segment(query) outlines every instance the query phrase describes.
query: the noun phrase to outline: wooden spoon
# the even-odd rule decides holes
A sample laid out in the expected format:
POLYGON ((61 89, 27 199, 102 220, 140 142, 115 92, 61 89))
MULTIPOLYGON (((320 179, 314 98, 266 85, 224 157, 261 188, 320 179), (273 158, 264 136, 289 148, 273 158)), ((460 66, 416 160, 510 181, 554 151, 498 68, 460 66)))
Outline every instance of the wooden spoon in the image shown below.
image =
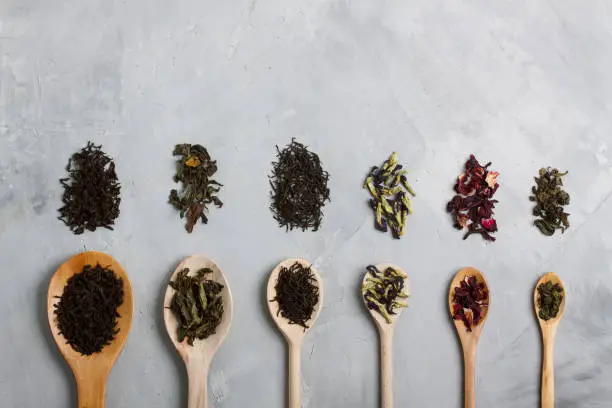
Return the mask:
POLYGON ((206 408, 208 404, 207 397, 207 377, 211 361, 227 335, 232 320, 233 310, 233 304, 230 289, 226 279, 219 267, 214 261, 199 255, 195 255, 184 259, 177 267, 170 280, 174 280, 178 272, 186 268, 190 270, 190 275, 203 268, 210 268, 213 272, 206 277, 225 286, 221 293, 224 310, 222 320, 217 328, 216 333, 203 340, 195 340, 193 346, 188 345, 186 340, 179 343, 177 337, 178 322, 170 307, 175 290, 168 285, 164 300, 164 319, 166 328, 171 340, 185 363, 189 379, 188 398, 188 408, 206 408))
MULTIPOLYGON (((381 408, 389 408, 393 407, 393 383, 392 358, 394 329, 396 322, 404 308, 399 308, 395 309, 395 315, 391 315, 392 322, 389 324, 381 314, 375 310, 369 309, 366 300, 362 297, 365 305, 372 317, 379 331, 380 343, 380 377, 381 381, 380 386, 381 408)), ((379 271, 383 271, 390 267, 403 273, 403 270, 397 266, 390 264, 380 264, 375 266, 379 271)), ((409 280, 405 277, 404 286, 406 292, 410 294, 409 280)), ((366 272, 363 280, 362 285, 366 283, 369 272, 366 272)))
POLYGON ((129 279, 121 265, 109 255, 93 251, 87 251, 74 256, 60 266, 51 279, 49 286, 47 299, 48 319, 53 337, 60 351, 73 371, 77 383, 78 397, 78 407, 83 408, 104 408, 105 401, 106 380, 127 339, 131 325, 133 312, 133 298, 131 285, 129 279), (117 327, 119 331, 112 343, 106 346, 98 353, 88 356, 82 355, 71 347, 60 333, 57 326, 54 306, 63 293, 65 285, 70 277, 83 271, 85 265, 97 266, 98 262, 102 267, 110 267, 123 282, 124 296, 123 304, 118 308, 119 317, 117 327))
POLYGON ((537 288, 543 283, 551 280, 553 284, 558 283, 563 289, 563 284, 559 277, 553 272, 549 272, 542 276, 537 283, 534 292, 534 307, 536 315, 538 319, 542 334, 543 350, 542 375, 541 396, 541 408, 553 408, 555 392, 554 387, 554 342, 557 329, 565 308, 566 293, 564 289, 564 295, 557 316, 547 321, 540 318, 539 313, 540 309, 538 305, 538 293, 537 288))
POLYGON ((272 301, 276 296, 275 284, 276 285, 279 273, 282 267, 290 267, 296 262, 301 264, 305 267, 310 267, 316 280, 319 290, 319 299, 314 311, 310 319, 307 324, 310 329, 313 326, 320 311, 323 300, 323 290, 322 279, 316 270, 307 262, 301 259, 287 259, 279 264, 271 273, 268 281, 266 298, 271 316, 286 339, 289 349, 289 367, 288 392, 289 408, 300 408, 300 371, 301 349, 303 338, 308 330, 296 324, 290 324, 288 320, 280 316, 278 302, 272 301))
POLYGON ((454 290, 466 276, 470 276, 475 277, 478 283, 484 283, 488 290, 487 306, 483 311, 480 322, 472 327, 472 332, 468 331, 462 320, 453 320, 462 346, 464 358, 464 392, 465 408, 476 408, 475 379, 475 365, 477 345, 490 307, 490 292, 488 284, 485 277, 481 272, 474 268, 469 267, 460 270, 453 279, 450 285, 448 300, 451 319, 453 315, 453 303, 454 290))

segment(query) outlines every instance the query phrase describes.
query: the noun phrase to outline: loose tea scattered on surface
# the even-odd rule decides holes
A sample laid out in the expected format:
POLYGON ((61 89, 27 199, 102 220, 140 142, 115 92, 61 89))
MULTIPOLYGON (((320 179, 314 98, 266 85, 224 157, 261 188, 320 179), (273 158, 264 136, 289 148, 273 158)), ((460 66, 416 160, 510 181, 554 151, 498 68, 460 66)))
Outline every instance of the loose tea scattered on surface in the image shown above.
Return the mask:
POLYGON ((484 282, 478 282, 475 276, 467 276, 460 282, 460 286, 454 288, 453 301, 453 319, 458 320, 462 320, 468 332, 471 332, 473 327, 479 324, 482 318, 487 311, 489 292, 484 282))
POLYGON ((414 196, 416 195, 410 185, 408 184, 406 176, 407 170, 402 170, 402 165, 398 163, 397 153, 395 151, 383 164, 380 168, 376 166, 372 168, 367 176, 363 187, 368 190, 371 196, 369 203, 375 214, 375 228, 383 232, 387 232, 389 226, 393 237, 398 239, 404 234, 407 215, 412 213, 412 209, 410 195, 414 196))
POLYGON ((277 147, 277 161, 273 163, 273 170, 270 178, 272 203, 270 208, 276 221, 287 230, 300 229, 317 231, 321 224, 323 216, 322 209, 327 201, 330 201, 330 191, 328 187, 329 174, 323 169, 318 155, 308 150, 306 146, 293 140, 282 151, 277 147))
POLYGON ((538 297, 539 317, 544 320, 547 321, 554 318, 558 315, 562 301, 563 301, 564 293, 563 287, 559 284, 548 281, 542 283, 537 287, 538 297))
POLYGON ((315 276, 310 267, 305 267, 300 262, 296 262, 288 268, 284 266, 280 269, 275 287, 276 296, 270 302, 277 302, 279 307, 278 314, 289 321, 290 324, 296 324, 302 326, 305 330, 309 327, 308 322, 311 318, 319 299, 319 287, 315 276))
POLYGON ((386 268, 384 272, 379 270, 376 266, 371 265, 366 268, 369 274, 362 286, 362 294, 369 309, 375 310, 384 317, 387 323, 392 323, 391 316, 396 314, 395 308, 404 308, 408 306, 406 302, 400 300, 409 298, 409 293, 404 289, 406 276, 403 272, 391 267, 386 268))
POLYGON ((117 327, 117 319, 120 315, 117 310, 124 300, 123 281, 109 268, 97 264, 96 266, 86 265, 82 272, 76 274, 69 278, 62 295, 57 297, 60 301, 54 305, 57 324, 60 333, 72 348, 83 355, 90 355, 101 351, 103 347, 111 343, 119 331, 117 327))
POLYGON ((447 211, 454 216, 454 227, 458 229, 468 228, 463 240, 473 234, 479 234, 486 240, 495 242, 495 238, 491 234, 497 231, 497 224, 493 216, 493 210, 497 201, 492 198, 499 186, 497 179, 499 173, 488 170, 491 162, 482 167, 472 154, 465 164, 465 171, 460 175, 454 188, 457 193, 447 205, 447 211))
POLYGON ((58 210, 60 214, 58 218, 66 224, 74 234, 82 234, 85 230, 95 231, 98 226, 112 230, 116 219, 119 215, 120 195, 120 185, 116 174, 114 161, 101 150, 101 147, 89 142, 85 147, 71 156, 66 169, 69 175, 59 180, 64 189, 62 200, 64 205, 58 210))
POLYGON ((208 205, 213 204, 220 208, 223 204, 217 195, 223 185, 214 180, 210 179, 217 171, 217 164, 211 158, 206 148, 198 144, 177 144, 173 152, 173 156, 178 156, 176 173, 173 181, 182 183, 182 190, 171 189, 169 203, 179 211, 181 219, 186 217, 186 229, 188 233, 192 232, 195 224, 200 220, 205 224, 209 221, 205 213, 208 211, 208 205))
POLYGON ((192 347, 195 339, 205 339, 214 334, 222 319, 224 311, 221 293, 224 287, 222 284, 206 278, 206 275, 214 272, 208 268, 203 268, 197 271, 195 276, 189 276, 189 269, 185 268, 177 273, 174 281, 169 282, 169 286, 175 290, 170 307, 178 322, 177 337, 179 343, 187 339, 187 343, 192 347))
POLYGON ((569 173, 560 171, 549 167, 547 168, 541 168, 539 172, 539 177, 535 177, 536 186, 532 187, 532 195, 529 200, 536 202, 533 212, 534 216, 539 217, 534 221, 534 225, 539 229, 541 233, 547 236, 552 236, 558 228, 563 233, 570 225, 568 218, 569 214, 565 212, 563 207, 570 203, 570 195, 562 189, 563 183, 561 178, 569 173))

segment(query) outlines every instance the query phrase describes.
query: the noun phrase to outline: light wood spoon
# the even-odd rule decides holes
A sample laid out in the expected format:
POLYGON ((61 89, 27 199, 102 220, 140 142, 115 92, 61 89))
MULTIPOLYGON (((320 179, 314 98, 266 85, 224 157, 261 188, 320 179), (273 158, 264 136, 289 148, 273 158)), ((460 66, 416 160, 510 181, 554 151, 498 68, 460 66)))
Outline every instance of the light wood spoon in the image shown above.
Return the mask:
POLYGON ((221 293, 224 312, 222 320, 217 328, 216 333, 205 339, 201 340, 196 339, 193 346, 188 345, 187 340, 179 343, 177 339, 178 322, 170 307, 175 290, 168 285, 164 300, 164 319, 166 328, 170 338, 186 366, 189 381, 188 392, 188 408, 206 408, 208 404, 207 395, 207 380, 210 364, 215 354, 225 339, 231 324, 233 312, 233 305, 231 293, 227 280, 218 266, 215 262, 203 256, 195 255, 182 260, 169 280, 174 280, 177 274, 185 268, 189 268, 189 275, 193 275, 202 268, 210 268, 213 272, 206 277, 225 286, 221 293))
MULTIPOLYGON (((396 323, 404 308, 399 308, 395 309, 395 315, 391 315, 392 322, 389 324, 385 319, 378 311, 369 309, 366 301, 362 293, 362 298, 366 307, 370 313, 378 329, 380 340, 380 388, 381 408, 393 408, 393 370, 392 357, 394 329, 396 323)), ((390 267, 403 273, 405 272, 397 266, 390 264, 379 264, 375 267, 382 272, 390 267)), ((410 290, 408 278, 404 278, 404 291, 410 294, 410 290)), ((366 279, 370 274, 367 270, 361 285, 366 284, 366 279)), ((405 301, 404 298, 399 300, 405 301)))
POLYGON ((77 383, 78 397, 78 407, 83 408, 104 408, 105 402, 106 380, 127 339, 131 325, 133 313, 133 298, 131 286, 128 276, 120 264, 109 255, 93 251, 87 251, 74 256, 61 265, 54 274, 49 285, 47 300, 48 319, 53 337, 60 351, 73 371, 77 383), (102 267, 109 267, 123 281, 124 299, 123 303, 118 309, 119 316, 117 327, 119 331, 112 343, 106 346, 98 353, 88 356, 82 355, 71 347, 60 333, 57 325, 54 305, 59 301, 57 297, 62 295, 67 282, 70 277, 83 271, 85 265, 95 266, 99 263, 102 267))
POLYGON ((301 349, 303 338, 308 330, 296 324, 290 324, 288 320, 282 317, 279 313, 279 307, 277 302, 272 301, 276 296, 275 284, 276 285, 279 273, 282 267, 290 268, 296 261, 306 267, 310 267, 316 280, 319 290, 319 297, 318 302, 310 319, 307 323, 308 327, 312 328, 319 314, 323 300, 323 288, 321 276, 318 273, 309 263, 301 259, 287 259, 279 264, 271 273, 268 281, 266 297, 270 313, 273 319, 287 341, 289 350, 288 365, 288 394, 289 408, 300 408, 300 371, 301 349))
POLYGON ((553 408, 555 395, 554 382, 554 341, 559 323, 564 312, 566 295, 564 288, 563 299, 556 317, 547 321, 540 318, 539 313, 540 309, 538 305, 538 293, 537 288, 543 283, 551 280, 553 284, 558 283, 563 289, 563 284, 559 277, 553 272, 549 272, 542 276, 537 283, 534 292, 534 309, 541 329, 543 348, 542 376, 541 393, 541 408, 553 408))
POLYGON ((474 268, 469 267, 460 270, 454 277, 450 285, 448 300, 451 319, 453 316, 453 298, 455 290, 465 278, 467 276, 475 277, 478 283, 484 283, 487 288, 488 294, 487 302, 488 306, 483 311, 480 322, 472 327, 472 331, 469 332, 462 320, 453 320, 462 346, 464 359, 464 404, 465 408, 476 408, 475 377, 475 366, 477 345, 490 307, 490 290, 485 277, 480 271, 474 268))

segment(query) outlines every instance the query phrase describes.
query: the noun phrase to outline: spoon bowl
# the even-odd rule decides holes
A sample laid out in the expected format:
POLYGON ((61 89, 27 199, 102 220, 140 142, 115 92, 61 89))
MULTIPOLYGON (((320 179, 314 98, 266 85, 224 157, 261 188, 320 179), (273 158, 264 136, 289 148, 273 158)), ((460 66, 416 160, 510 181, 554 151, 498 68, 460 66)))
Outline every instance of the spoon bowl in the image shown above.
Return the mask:
POLYGON ((542 367, 541 392, 541 404, 542 408, 554 408, 555 391, 554 388, 554 343, 558 326, 565 310, 566 292, 563 284, 560 278, 554 272, 550 272, 543 275, 538 281, 534 290, 534 308, 540 327, 542 335, 543 352, 542 367), (559 284, 563 289, 563 298, 557 315, 547 321, 539 317, 538 292, 537 288, 543 283, 550 281, 554 284, 559 284))
POLYGON ((464 361, 464 404, 465 408, 476 408, 475 367, 477 345, 490 308, 490 289, 487 281, 483 273, 473 267, 468 267, 458 271, 451 282, 449 290, 448 301, 450 315, 456 328, 462 346, 464 361), (455 320, 453 309, 455 288, 460 286, 460 284, 467 276, 471 276, 475 278, 477 283, 484 283, 487 290, 487 306, 483 311, 481 318, 478 324, 472 326, 472 331, 468 331, 462 320, 455 320))
POLYGON ((285 338, 290 342, 294 342, 301 341, 307 332, 314 324, 320 312, 323 301, 323 290, 322 279, 318 272, 306 261, 302 259, 295 258, 293 259, 288 259, 280 263, 271 273, 268 281, 267 290, 268 307, 272 318, 285 338), (308 328, 304 328, 296 324, 292 324, 286 319, 280 315, 278 302, 272 301, 276 296, 276 292, 275 287, 280 271, 283 267, 289 268, 296 262, 307 268, 310 268, 316 280, 316 283, 319 289, 319 298, 312 315, 307 324, 308 328))
POLYGON ((77 383, 79 407, 85 408, 100 408, 104 407, 106 380, 115 362, 126 342, 131 327, 133 312, 133 295, 130 281, 125 271, 117 261, 107 254, 94 251, 87 251, 74 256, 61 265, 54 274, 50 282, 47 297, 47 308, 49 325, 54 339, 61 353, 73 371, 77 383), (69 278, 76 274, 81 273, 86 265, 96 266, 98 263, 104 267, 109 267, 123 281, 124 300, 118 309, 119 318, 117 320, 118 333, 111 343, 103 347, 101 351, 88 356, 82 355, 71 347, 60 332, 56 322, 55 305, 62 294, 69 278))
POLYGON ((221 270, 215 262, 208 258, 198 255, 194 255, 183 260, 178 266, 170 278, 172 282, 178 273, 188 267, 190 276, 202 268, 210 268, 213 272, 206 277, 225 286, 221 292, 223 307, 223 314, 221 322, 217 328, 216 333, 203 340, 196 339, 191 347, 186 340, 179 342, 177 337, 178 321, 169 306, 176 291, 168 285, 164 299, 164 321, 169 337, 186 365, 189 379, 189 387, 188 408, 205 408, 207 404, 207 377, 211 361, 226 337, 231 324, 233 313, 233 304, 231 292, 227 281, 221 270))
MULTIPOLYGON (((395 314, 390 315, 391 323, 388 323, 384 317, 376 310, 370 309, 362 293, 362 299, 366 308, 372 317, 378 329, 380 340, 380 388, 381 408, 389 408, 393 407, 393 367, 392 363, 393 341, 393 336, 395 325, 404 308, 398 308, 394 309, 395 314)), ((406 275, 404 271, 399 267, 393 264, 383 263, 375 266, 380 271, 384 271, 390 267, 406 275)), ((408 277, 404 278, 404 290, 410 295, 410 287, 408 277)), ((362 283, 362 289, 370 273, 366 270, 362 283)))
POLYGON ((289 350, 288 365, 288 404, 289 408, 300 408, 300 373, 301 347, 303 339, 306 333, 314 324, 320 312, 323 301, 323 288, 322 279, 318 272, 304 259, 288 259, 280 263, 271 273, 267 285, 266 298, 271 316, 288 343, 289 350), (294 263, 298 263, 306 268, 310 268, 315 278, 319 291, 319 296, 318 301, 310 318, 307 323, 308 329, 296 324, 290 324, 289 321, 280 315, 278 302, 274 301, 276 295, 276 291, 275 287, 280 271, 283 267, 290 268, 294 263))
POLYGON ((543 275, 538 281, 534 290, 534 309, 538 320, 541 327, 549 327, 558 325, 564 313, 565 307, 565 289, 563 283, 557 274, 553 272, 550 272, 543 275), (547 282, 550 281, 554 284, 559 284, 564 290, 564 295, 561 303, 559 309, 557 316, 547 321, 539 317, 539 313, 540 309, 538 303, 538 293, 537 288, 543 283, 547 282))

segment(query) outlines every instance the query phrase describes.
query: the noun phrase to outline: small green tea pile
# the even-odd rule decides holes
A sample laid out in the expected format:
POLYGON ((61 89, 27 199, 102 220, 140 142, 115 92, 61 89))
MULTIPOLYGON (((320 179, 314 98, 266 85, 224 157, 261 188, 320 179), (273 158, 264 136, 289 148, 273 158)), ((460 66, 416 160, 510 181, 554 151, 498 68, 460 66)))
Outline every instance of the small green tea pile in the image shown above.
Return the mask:
POLYGON ((111 343, 119 331, 117 327, 119 315, 117 309, 123 302, 124 298, 123 281, 109 268, 97 264, 96 266, 86 265, 81 272, 76 274, 69 278, 62 294, 59 298, 59 302, 54 305, 54 313, 57 319, 57 325, 60 333, 72 348, 83 355, 90 355, 101 351, 103 347, 111 343))
POLYGON ((397 269, 390 267, 386 268, 383 273, 375 265, 371 265, 367 267, 368 276, 362 285, 362 293, 367 307, 371 310, 375 310, 382 315, 388 324, 392 323, 391 316, 396 314, 395 309, 408 307, 407 303, 401 301, 400 299, 405 299, 409 297, 408 293, 405 289, 405 280, 408 276, 397 269))
POLYGON ((180 156, 177 160, 177 171, 173 181, 182 183, 183 187, 180 193, 175 189, 170 190, 169 203, 180 211, 180 218, 187 218, 186 227, 187 232, 191 233, 199 218, 205 224, 209 221, 205 213, 208 209, 208 205, 213 204, 220 208, 223 204, 216 195, 220 190, 222 184, 210 179, 217 171, 217 162, 212 160, 206 148, 198 144, 177 144, 173 152, 173 156, 180 156))
POLYGON ((562 189, 563 183, 561 178, 569 173, 561 172, 557 169, 549 168, 541 168, 539 172, 539 177, 535 177, 536 186, 532 186, 532 195, 529 200, 536 202, 533 212, 534 216, 539 217, 534 221, 534 225, 539 229, 541 233, 547 236, 552 236, 558 228, 563 232, 570 226, 568 219, 569 214, 565 212, 563 207, 570 203, 570 195, 562 189))
POLYGON ((64 189, 62 199, 63 205, 59 210, 60 215, 58 218, 66 224, 74 234, 81 234, 87 230, 94 231, 99 227, 113 230, 114 223, 120 212, 119 207, 121 201, 120 196, 120 186, 115 169, 114 161, 101 150, 101 147, 90 142, 78 152, 74 153, 70 159, 66 168, 69 173, 68 177, 59 180, 64 189))
POLYGON ((405 175, 408 170, 402 170, 402 165, 398 163, 397 153, 395 152, 384 162, 382 167, 373 166, 368 174, 364 183, 364 188, 368 190, 371 196, 369 203, 375 214, 375 228, 383 232, 387 232, 389 226, 393 237, 398 239, 404 234, 407 214, 413 213, 409 194, 414 197, 416 194, 408 183, 405 175))
POLYGON ((296 262, 288 268, 283 266, 280 270, 275 287, 276 296, 270 302, 278 302, 278 314, 289 321, 290 324, 296 324, 308 329, 308 322, 311 318, 316 306, 319 301, 319 287, 315 276, 310 267, 305 267, 300 262, 296 262))
POLYGON ((558 315, 560 307, 563 301, 564 293, 562 286, 557 283, 552 284, 552 281, 542 282, 537 288, 538 296, 539 317, 543 320, 547 321, 554 318, 558 315))
POLYGON ((195 276, 188 276, 189 269, 185 268, 177 273, 176 279, 168 284, 176 291, 171 301, 170 308, 178 321, 177 336, 178 342, 182 342, 186 337, 188 344, 192 346, 195 339, 205 339, 214 334, 222 319, 224 310, 221 293, 224 287, 222 284, 206 278, 206 275, 212 273, 212 269, 206 268, 198 270, 195 276))

